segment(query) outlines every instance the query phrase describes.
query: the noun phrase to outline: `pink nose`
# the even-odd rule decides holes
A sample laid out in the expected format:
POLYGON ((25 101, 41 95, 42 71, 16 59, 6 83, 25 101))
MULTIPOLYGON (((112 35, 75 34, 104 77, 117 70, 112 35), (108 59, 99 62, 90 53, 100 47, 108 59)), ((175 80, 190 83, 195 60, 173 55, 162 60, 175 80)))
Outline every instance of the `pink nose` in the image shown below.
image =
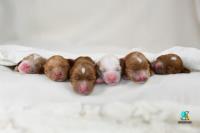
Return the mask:
POLYGON ((139 79, 139 81, 146 81, 148 78, 145 76, 141 76, 139 79))
POLYGON ((24 63, 20 65, 19 68, 20 69, 24 72, 26 73, 30 72, 30 70, 31 68, 29 64, 25 63, 24 63))
POLYGON ((62 72, 58 72, 54 73, 55 77, 61 77, 62 76, 62 72))
POLYGON ((109 82, 112 82, 116 81, 117 78, 115 74, 109 74, 108 77, 107 77, 109 82))
POLYGON ((158 69, 162 68, 162 63, 158 62, 157 62, 154 67, 156 68, 154 69, 158 69))
POLYGON ((78 90, 80 91, 78 92, 84 94, 88 92, 89 88, 88 90, 88 86, 84 85, 80 85, 78 90))

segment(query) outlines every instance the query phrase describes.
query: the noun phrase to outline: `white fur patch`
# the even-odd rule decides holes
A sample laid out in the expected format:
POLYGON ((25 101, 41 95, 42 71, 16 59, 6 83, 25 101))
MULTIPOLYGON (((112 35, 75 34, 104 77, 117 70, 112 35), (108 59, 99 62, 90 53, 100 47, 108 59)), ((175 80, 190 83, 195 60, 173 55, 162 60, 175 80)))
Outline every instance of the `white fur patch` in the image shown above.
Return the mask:
POLYGON ((81 69, 82 74, 85 74, 85 68, 83 66, 81 69))
POLYGON ((142 59, 138 57, 136 58, 139 63, 142 63, 142 59))
POLYGON ((172 59, 170 60, 176 61, 177 59, 178 58, 174 56, 170 58, 172 59))
POLYGON ((33 57, 34 60, 38 59, 39 57, 40 59, 40 56, 36 54, 34 54, 33 57))
POLYGON ((104 56, 100 59, 98 64, 101 71, 102 72, 106 72, 104 71, 102 70, 111 71, 116 71, 116 68, 119 68, 117 67, 121 68, 119 59, 114 55, 106 55, 104 56))

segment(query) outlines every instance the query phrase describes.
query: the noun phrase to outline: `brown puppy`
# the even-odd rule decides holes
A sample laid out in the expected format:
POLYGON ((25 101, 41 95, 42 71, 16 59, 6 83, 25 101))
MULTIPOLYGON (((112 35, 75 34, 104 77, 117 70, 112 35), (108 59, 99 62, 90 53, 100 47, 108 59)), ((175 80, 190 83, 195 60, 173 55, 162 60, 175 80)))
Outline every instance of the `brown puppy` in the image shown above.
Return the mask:
POLYGON ((141 83, 145 82, 151 75, 151 69, 149 61, 147 59, 142 53, 138 52, 133 52, 129 53, 123 60, 124 60, 124 73, 126 77, 130 80, 141 83))
POLYGON ((74 64, 71 70, 70 71, 70 81, 75 91, 76 92, 80 94, 86 95, 90 94, 93 90, 97 77, 96 66, 94 61, 89 57, 78 57, 74 62, 74 64))
POLYGON ((63 56, 56 55, 54 56, 53 56, 49 58, 44 66, 44 71, 47 77, 51 79, 51 80, 58 81, 65 81, 68 77, 68 73, 70 69, 70 65, 69 60, 62 57, 63 56))
POLYGON ((40 74, 44 73, 44 67, 43 67, 46 62, 46 59, 37 54, 30 54, 30 55, 22 59, 22 60, 15 68, 15 70, 21 73, 30 74, 40 74))
POLYGON ((152 67, 155 73, 158 74, 169 74, 184 73, 189 73, 190 71, 189 69, 185 68, 181 59, 178 55, 174 54, 165 54, 167 55, 162 55, 157 58, 156 61, 155 61, 152 63, 152 67))

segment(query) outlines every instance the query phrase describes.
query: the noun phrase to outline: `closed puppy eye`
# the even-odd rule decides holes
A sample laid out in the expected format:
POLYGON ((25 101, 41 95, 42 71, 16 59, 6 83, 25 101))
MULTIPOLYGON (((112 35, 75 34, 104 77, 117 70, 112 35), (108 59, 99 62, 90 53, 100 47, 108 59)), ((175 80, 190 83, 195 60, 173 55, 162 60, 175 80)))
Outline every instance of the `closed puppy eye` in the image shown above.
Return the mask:
POLYGON ((88 77, 87 80, 91 80, 89 81, 94 80, 96 79, 92 77, 88 77))
POLYGON ((80 80, 82 79, 78 76, 73 78, 75 80, 80 80))

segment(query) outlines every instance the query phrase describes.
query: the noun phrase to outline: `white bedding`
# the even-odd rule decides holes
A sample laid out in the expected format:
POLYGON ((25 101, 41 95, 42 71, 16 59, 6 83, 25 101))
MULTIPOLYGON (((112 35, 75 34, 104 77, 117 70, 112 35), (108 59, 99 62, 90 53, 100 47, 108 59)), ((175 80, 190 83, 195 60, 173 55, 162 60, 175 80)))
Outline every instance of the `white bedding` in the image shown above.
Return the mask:
MULTIPOLYGON (((200 133, 200 99, 199 95, 200 83, 200 72, 195 72, 200 70, 199 56, 192 52, 195 48, 191 50, 187 57, 181 55, 184 60, 184 64, 187 65, 195 71, 190 74, 182 74, 162 76, 154 75, 148 82, 143 85, 138 85, 128 81, 122 81, 119 85, 111 87, 104 85, 97 85, 92 95, 86 97, 75 94, 72 90, 68 82, 59 83, 48 80, 44 75, 25 75, 14 72, 5 67, 0 66, 0 133, 99 133, 188 133, 200 133), (188 125, 186 124, 180 125, 176 122, 180 119, 179 113, 184 110, 189 110, 193 124, 188 125), (194 64, 190 64, 192 56, 194 64)), ((0 42, 10 44, 10 43, 33 47, 44 48, 52 51, 56 50, 67 57, 73 57, 79 55, 93 55, 100 56, 105 53, 112 53, 123 55, 133 48, 137 47, 145 50, 149 59, 155 59, 155 55, 147 52, 158 52, 176 45, 195 47, 200 49, 200 34, 199 30, 200 22, 200 0, 141 0, 80 0, 0 0, 0 42)), ((7 52, 0 53, 0 64, 9 65, 17 64, 28 52, 34 52, 25 46, 25 50, 17 51, 18 46, 7 47, 7 52)), ((53 53, 45 50, 38 49, 41 53, 40 54, 48 57, 53 53)), ((185 51, 179 50, 180 54, 185 51)), ((0 48, 5 47, 0 44, 0 48)))
POLYGON ((78 132, 82 133, 85 132, 104 132, 143 133, 147 132, 152 133, 199 133, 200 129, 200 76, 200 72, 194 72, 187 74, 166 75, 164 76, 154 75, 144 84, 138 84, 128 81, 122 81, 118 86, 96 85, 93 93, 89 96, 80 96, 73 92, 69 82, 64 82, 60 83, 51 81, 43 75, 26 75, 15 72, 6 67, 2 66, 0 68, 0 132, 5 133, 55 133, 78 132), (193 124, 189 125, 180 125, 176 123, 180 118, 179 113, 184 110, 189 110, 193 124))

